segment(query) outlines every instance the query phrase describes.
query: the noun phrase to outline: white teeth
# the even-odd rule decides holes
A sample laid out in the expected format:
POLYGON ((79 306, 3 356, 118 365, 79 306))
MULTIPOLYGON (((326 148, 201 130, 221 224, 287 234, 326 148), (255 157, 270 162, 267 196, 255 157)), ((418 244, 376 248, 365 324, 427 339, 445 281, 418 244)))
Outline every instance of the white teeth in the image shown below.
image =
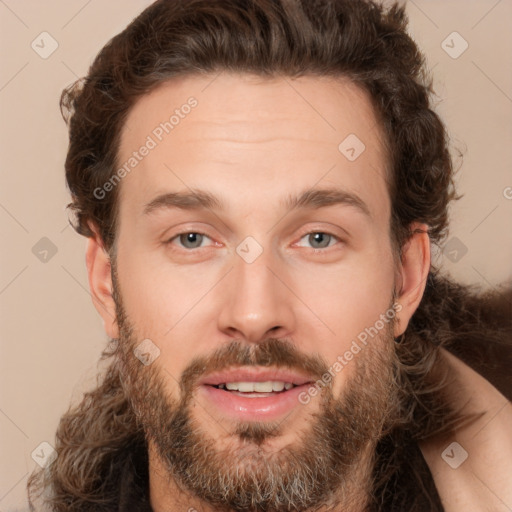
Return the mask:
POLYGON ((272 391, 276 392, 280 392, 284 390, 282 389, 285 389, 285 383, 283 382, 275 381, 271 383, 272 387, 272 391))
POLYGON ((274 383, 271 381, 267 381, 265 382, 258 382, 254 383, 254 390, 255 392, 259 392, 268 393, 273 391, 274 390, 274 383))
POLYGON ((284 390, 288 390, 292 388, 293 384, 288 382, 278 381, 252 382, 243 381, 245 382, 230 382, 223 384, 219 384, 219 389, 226 389, 231 391, 248 392, 246 393, 255 392, 267 393, 274 392, 280 392, 284 390))

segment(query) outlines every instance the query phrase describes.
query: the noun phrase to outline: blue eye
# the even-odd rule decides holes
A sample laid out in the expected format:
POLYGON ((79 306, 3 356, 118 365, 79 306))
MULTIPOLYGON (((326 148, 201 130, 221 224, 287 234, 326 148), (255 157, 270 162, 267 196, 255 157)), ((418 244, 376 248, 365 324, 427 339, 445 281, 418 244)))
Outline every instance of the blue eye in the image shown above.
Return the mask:
MULTIPOLYGON (((334 245, 341 240, 333 234, 319 231, 304 234, 297 245, 303 247, 309 247, 316 251, 320 251, 334 245), (306 239, 307 240, 306 245, 301 244, 300 242, 306 239)), ((183 232, 176 235, 167 242, 169 244, 176 244, 179 248, 190 250, 208 247, 207 241, 212 239, 205 234, 196 232, 183 232)))
POLYGON ((300 240, 307 238, 308 243, 311 244, 313 249, 321 249, 329 247, 333 245, 339 239, 334 235, 328 233, 322 232, 312 232, 303 236, 300 240))
POLYGON ((187 249, 193 249, 200 248, 204 240, 210 238, 205 235, 200 233, 194 232, 188 232, 182 233, 177 235, 167 242, 170 243, 174 241, 174 240, 178 240, 183 247, 187 249))

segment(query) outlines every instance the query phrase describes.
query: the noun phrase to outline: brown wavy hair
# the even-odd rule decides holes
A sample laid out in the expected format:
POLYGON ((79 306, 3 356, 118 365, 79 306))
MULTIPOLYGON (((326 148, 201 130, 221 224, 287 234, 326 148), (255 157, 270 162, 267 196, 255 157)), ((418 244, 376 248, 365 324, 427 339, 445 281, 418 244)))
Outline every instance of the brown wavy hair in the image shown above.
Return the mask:
POLYGON ((67 183, 72 195, 70 207, 76 215, 75 228, 81 235, 92 236, 90 221, 96 225, 107 249, 115 242, 118 186, 99 200, 93 192, 113 177, 119 163, 117 159, 122 126, 130 110, 139 98, 163 82, 178 76, 228 71, 254 73, 268 77, 296 77, 304 75, 344 76, 370 94, 388 148, 389 190, 392 205, 391 236, 398 250, 409 236, 409 225, 414 221, 427 223, 432 242, 439 243, 447 230, 447 205, 455 196, 452 167, 444 126, 430 106, 431 83, 424 68, 424 57, 406 31, 407 21, 404 9, 394 5, 388 12, 375 1, 359 0, 159 0, 146 9, 123 31, 110 40, 97 56, 86 77, 62 92, 61 106, 64 116, 69 119, 69 145, 65 166, 67 183))
MULTIPOLYGON (((415 221, 427 224, 431 242, 440 245, 447 234, 449 204, 456 196, 447 134, 441 121, 432 108, 432 84, 426 72, 423 56, 407 32, 407 19, 404 8, 394 5, 388 9, 371 0, 159 0, 142 12, 127 28, 108 42, 95 59, 86 77, 63 91, 60 108, 69 124, 69 146, 65 167, 76 231, 88 237, 93 236, 92 226, 97 228, 106 249, 115 251, 118 186, 99 200, 93 193, 116 172, 121 129, 135 101, 165 81, 181 76, 229 71, 255 73, 265 77, 331 76, 348 78, 370 95, 388 149, 389 191, 392 207, 390 235, 397 254, 411 235, 409 225, 415 221)), ((442 511, 442 507, 431 476, 416 443, 452 429, 463 417, 445 402, 443 391, 450 381, 438 347, 444 346, 487 377, 510 399, 512 382, 505 365, 510 359, 511 326, 506 313, 512 293, 486 295, 454 283, 432 268, 428 278, 425 295, 396 350, 401 363, 397 375, 402 391, 400 402, 401 417, 393 430, 379 443, 373 482, 372 510, 442 511)), ((120 376, 116 349, 103 353, 112 362, 94 390, 62 417, 56 436, 57 459, 46 470, 32 475, 28 483, 32 511, 35 497, 45 491, 52 511, 119 511, 120 482, 133 482, 132 493, 144 496, 145 489, 137 487, 136 472, 144 480, 147 476, 146 440, 129 404, 120 376)))

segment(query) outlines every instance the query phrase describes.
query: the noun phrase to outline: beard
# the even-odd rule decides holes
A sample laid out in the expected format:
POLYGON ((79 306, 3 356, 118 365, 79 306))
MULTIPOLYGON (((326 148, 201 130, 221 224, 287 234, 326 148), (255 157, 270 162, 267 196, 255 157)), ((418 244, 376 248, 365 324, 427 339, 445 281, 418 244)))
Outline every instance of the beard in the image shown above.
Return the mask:
MULTIPOLYGON (((175 483, 181 490, 220 510, 262 512, 281 512, 315 510, 324 507, 332 510, 342 503, 344 510, 363 510, 371 491, 375 447, 393 420, 397 393, 392 319, 349 363, 355 370, 337 398, 333 397, 332 383, 325 385, 311 402, 317 407, 314 413, 304 413, 304 422, 294 441, 279 450, 270 450, 265 443, 287 431, 287 417, 279 422, 237 422, 231 432, 221 432, 228 442, 217 441, 194 415, 194 408, 199 406, 194 397, 198 381, 209 373, 238 366, 252 366, 295 369, 321 378, 330 368, 320 356, 301 353, 289 340, 269 338, 255 345, 235 340, 208 354, 194 358, 183 372, 179 381, 179 399, 172 397, 166 389, 166 382, 174 378, 156 363, 145 367, 134 355, 133 350, 142 339, 136 332, 125 311, 114 278, 114 296, 116 300, 121 369, 125 391, 148 443, 154 448, 168 480, 175 483)), ((298 403, 296 407, 309 407, 298 403)))

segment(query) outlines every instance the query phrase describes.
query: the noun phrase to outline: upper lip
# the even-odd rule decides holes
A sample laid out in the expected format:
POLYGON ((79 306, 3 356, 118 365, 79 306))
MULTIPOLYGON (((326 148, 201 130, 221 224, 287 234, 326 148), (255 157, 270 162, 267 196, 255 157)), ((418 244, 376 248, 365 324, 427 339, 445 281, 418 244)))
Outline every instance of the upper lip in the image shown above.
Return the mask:
POLYGON ((313 381, 314 379, 288 369, 271 369, 267 368, 263 369, 253 368, 237 368, 234 369, 211 373, 200 381, 200 385, 210 385, 214 386, 231 382, 254 382, 277 381, 287 382, 296 385, 302 385, 313 381))

